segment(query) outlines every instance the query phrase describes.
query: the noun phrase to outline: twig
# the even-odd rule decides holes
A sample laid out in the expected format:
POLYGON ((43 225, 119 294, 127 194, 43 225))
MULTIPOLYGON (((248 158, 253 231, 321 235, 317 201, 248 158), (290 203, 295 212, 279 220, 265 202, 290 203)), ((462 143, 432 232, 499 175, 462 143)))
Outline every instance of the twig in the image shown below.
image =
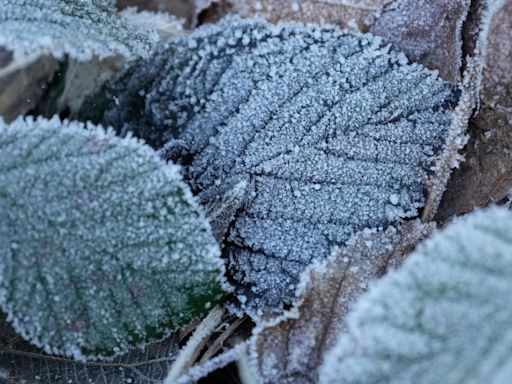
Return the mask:
POLYGON ((177 358, 172 365, 166 378, 163 384, 171 384, 187 369, 192 366, 195 360, 211 334, 217 327, 221 323, 225 310, 219 306, 216 306, 198 326, 187 343, 180 352, 177 358))
POLYGON ((237 365, 239 373, 240 381, 241 379, 242 384, 257 384, 258 380, 257 380, 254 372, 249 362, 249 359, 246 353, 243 353, 237 361, 237 365))
POLYGON ((40 53, 36 53, 38 54, 29 55, 22 58, 23 59, 14 60, 9 64, 6 66, 2 68, 0 68, 0 78, 3 77, 7 76, 24 67, 31 64, 37 60, 41 55, 40 53))
POLYGON ((208 349, 201 358, 200 363, 202 363, 208 360, 212 357, 218 352, 225 342, 233 333, 246 319, 246 317, 241 317, 243 318, 239 318, 224 331, 214 342, 208 349))

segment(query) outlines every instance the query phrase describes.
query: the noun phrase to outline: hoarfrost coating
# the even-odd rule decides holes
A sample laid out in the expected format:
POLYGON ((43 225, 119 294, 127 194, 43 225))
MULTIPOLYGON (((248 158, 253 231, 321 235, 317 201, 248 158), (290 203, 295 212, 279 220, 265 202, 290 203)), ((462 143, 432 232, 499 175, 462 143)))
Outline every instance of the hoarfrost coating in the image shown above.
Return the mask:
POLYGON ((85 61, 95 56, 102 58, 119 54, 131 58, 139 56, 148 56, 158 40, 158 34, 148 29, 135 27, 128 22, 129 18, 125 19, 118 15, 112 1, 62 0, 8 0, 2 2, 0 9, 0 45, 12 50, 16 59, 36 54, 50 54, 60 58, 67 54, 76 59, 85 61))
POLYGON ((275 309, 291 301, 300 273, 315 259, 325 259, 333 246, 342 244, 356 231, 366 227, 383 227, 402 218, 415 216, 424 203, 426 190, 423 179, 443 145, 451 119, 450 109, 456 101, 453 88, 422 66, 408 63, 406 57, 369 35, 351 33, 332 27, 285 23, 274 26, 263 21, 228 18, 215 25, 202 27, 185 37, 168 41, 150 60, 125 79, 129 91, 114 94, 119 102, 106 112, 104 121, 117 127, 123 132, 132 131, 158 149, 164 145, 169 157, 185 164, 185 175, 204 205, 237 194, 242 196, 234 220, 225 224, 227 232, 224 253, 230 273, 238 285, 237 294, 248 301, 241 306, 251 309, 275 309), (241 185, 246 186, 243 194, 230 192, 241 185))
POLYGON ((488 210, 475 212, 435 234, 408 257, 400 269, 377 281, 355 306, 348 318, 348 332, 341 337, 336 347, 326 355, 320 378, 321 384, 348 383, 428 384, 441 382, 447 384, 510 383, 512 378, 512 341, 510 293, 512 289, 512 211, 495 207, 488 210))
POLYGON ((206 220, 181 177, 177 166, 163 162, 153 149, 134 138, 121 138, 96 126, 40 118, 36 120, 20 118, 10 125, 0 125, 0 305, 19 334, 51 354, 63 354, 79 359, 93 356, 112 356, 126 351, 129 347, 165 336, 172 330, 207 312, 209 306, 223 296, 221 285, 224 269, 219 250, 206 220))

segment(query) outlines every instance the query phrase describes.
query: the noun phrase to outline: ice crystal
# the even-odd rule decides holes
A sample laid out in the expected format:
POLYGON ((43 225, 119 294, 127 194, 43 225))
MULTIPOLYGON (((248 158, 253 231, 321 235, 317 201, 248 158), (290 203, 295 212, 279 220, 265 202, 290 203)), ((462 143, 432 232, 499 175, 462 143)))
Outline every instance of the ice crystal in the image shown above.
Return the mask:
POLYGON ((177 327, 204 313, 222 294, 220 279, 224 270, 219 251, 208 224, 188 188, 182 181, 177 166, 163 162, 153 149, 134 138, 122 139, 98 127, 72 121, 16 119, 11 125, 0 124, 0 307, 20 334, 48 353, 64 354, 81 360, 88 355, 105 356, 120 354, 132 345, 163 337, 177 327))
POLYGON ((372 230, 364 230, 357 233, 339 250, 334 255, 319 263, 314 263, 302 274, 294 306, 282 315, 260 323, 254 330, 249 346, 251 362, 260 379, 260 383, 303 384, 318 383, 319 369, 324 359, 325 352, 330 350, 336 343, 341 332, 345 330, 345 320, 357 298, 366 290, 369 282, 400 264, 409 249, 432 233, 433 224, 423 224, 420 220, 416 219, 382 231, 372 230))
POLYGON ((321 383, 358 383, 417 384, 443 383, 447 384, 508 383, 511 379, 512 329, 510 325, 512 310, 509 299, 512 288, 512 213, 501 207, 472 214, 435 235, 420 246, 405 262, 402 268, 374 284, 366 295, 361 298, 348 318, 348 331, 328 356, 322 369, 321 383))
POLYGON ((136 28, 118 15, 113 5, 113 1, 81 0, 2 0, 0 8, 0 45, 13 51, 15 58, 38 53, 51 54, 58 57, 68 54, 77 59, 86 60, 95 55, 101 58, 118 54, 131 58, 137 56, 147 56, 158 39, 157 32, 136 28))
POLYGON ((188 36, 172 40, 158 51, 148 64, 141 66, 128 78, 128 92, 115 93, 116 105, 105 113, 105 121, 124 131, 132 130, 157 148, 169 141, 164 150, 172 158, 184 163, 186 175, 202 203, 209 205, 227 195, 242 196, 244 200, 238 204, 234 221, 230 222, 224 250, 230 272, 239 285, 238 294, 251 308, 275 308, 291 299, 300 274, 314 259, 325 259, 333 245, 342 245, 356 230, 385 226, 402 218, 415 216, 425 200, 425 187, 422 180, 442 147, 451 119, 450 107, 455 100, 452 87, 418 64, 407 64, 407 59, 373 36, 346 32, 333 27, 286 23, 271 25, 263 21, 228 18, 215 25, 200 28, 188 36), (231 192, 239 189, 244 184, 243 194, 231 192))

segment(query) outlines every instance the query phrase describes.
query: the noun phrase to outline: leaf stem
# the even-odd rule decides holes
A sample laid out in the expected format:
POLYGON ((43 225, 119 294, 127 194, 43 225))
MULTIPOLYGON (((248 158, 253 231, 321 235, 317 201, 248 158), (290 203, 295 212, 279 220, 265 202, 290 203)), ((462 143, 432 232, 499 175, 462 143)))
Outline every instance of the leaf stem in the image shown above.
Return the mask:
POLYGON ((192 365, 212 332, 216 329, 221 322, 225 312, 225 309, 217 305, 204 319, 198 326, 187 343, 180 352, 177 358, 172 365, 164 382, 164 384, 171 384, 188 368, 192 365))

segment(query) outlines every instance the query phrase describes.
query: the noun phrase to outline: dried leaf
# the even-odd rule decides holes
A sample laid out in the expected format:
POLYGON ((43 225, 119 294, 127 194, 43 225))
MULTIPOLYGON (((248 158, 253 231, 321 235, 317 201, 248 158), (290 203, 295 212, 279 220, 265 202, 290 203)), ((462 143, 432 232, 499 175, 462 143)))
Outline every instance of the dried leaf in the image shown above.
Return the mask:
POLYGON ((438 69, 441 77, 456 83, 460 79, 462 62, 462 26, 468 13, 470 4, 470 0, 424 0, 419 5, 417 0, 394 0, 386 9, 370 29, 371 33, 382 37, 393 44, 407 55, 410 60, 420 63, 431 69, 438 69))
POLYGON ((285 23, 276 26, 260 21, 242 21, 236 18, 228 18, 216 25, 206 26, 181 39, 172 40, 147 63, 136 70, 105 116, 105 123, 136 134, 158 148, 177 137, 166 149, 185 165, 185 174, 202 203, 208 205, 213 201, 225 201, 225 195, 238 196, 234 191, 245 182, 244 201, 239 206, 225 242, 224 252, 230 272, 238 285, 237 298, 245 310, 275 310, 292 301, 299 275, 311 261, 326 258, 334 245, 342 245, 355 231, 387 225, 405 217, 414 217, 425 202, 424 176, 430 171, 432 160, 442 149, 452 117, 450 109, 455 99, 452 86, 421 66, 407 64, 407 59, 372 36, 352 33, 334 28, 285 23))
POLYGON ((502 0, 494 3, 485 15, 483 29, 480 41, 483 59, 482 83, 480 93, 480 107, 478 113, 470 122, 470 140, 466 150, 466 162, 462 163, 460 169, 455 171, 450 181, 438 215, 438 220, 444 221, 455 215, 470 211, 476 207, 484 207, 503 199, 512 188, 512 43, 510 37, 512 26, 512 0, 502 0))
POLYGON ((156 31, 162 40, 184 33, 184 19, 180 19, 173 15, 165 12, 138 11, 137 8, 131 7, 119 12, 120 16, 131 25, 135 26, 141 30, 156 31))
POLYGON ((293 309, 274 320, 263 323, 256 329, 250 345, 252 361, 264 383, 318 383, 318 371, 326 351, 332 347, 340 334, 345 328, 345 317, 359 295, 366 290, 368 282, 383 274, 389 268, 399 265, 403 257, 422 239, 428 236, 434 226, 421 224, 419 220, 404 223, 397 229, 390 227, 384 231, 363 231, 357 234, 334 256, 319 264, 313 265, 304 273, 298 293, 298 300, 293 309))
POLYGON ((470 5, 470 0, 425 0, 418 6, 417 0, 262 0, 258 1, 248 0, 195 0, 195 18, 201 13, 207 21, 213 21, 230 12, 244 16, 261 16, 272 22, 283 20, 294 20, 317 23, 332 23, 344 28, 355 28, 382 37, 408 56, 411 61, 423 64, 429 69, 438 69, 441 77, 455 83, 460 79, 462 62, 462 26, 468 13, 470 5))
MULTIPOLYGON (((26 342, 19 341, 7 348, 0 348, 0 371, 6 372, 5 384, 35 383, 40 384, 92 384, 153 384, 161 382, 165 377, 178 352, 177 336, 173 335, 162 341, 148 345, 141 349, 133 350, 128 353, 109 362, 80 362, 67 358, 48 355, 26 342)), ((2 338, 13 334, 13 330, 9 330, 5 328, 6 323, 3 321, 0 334, 2 338)))
POLYGON ((427 181, 429 188, 429 192, 426 204, 422 214, 422 218, 425 222, 432 221, 437 212, 445 192, 449 180, 454 169, 457 168, 464 159, 460 152, 466 145, 468 140, 467 129, 469 120, 477 103, 478 93, 481 81, 481 64, 479 60, 475 58, 468 58, 467 67, 465 71, 463 83, 460 86, 460 97, 457 106, 453 112, 446 143, 440 155, 435 161, 435 166, 431 167, 434 173, 427 181))
POLYGON ((196 18, 202 13, 208 13, 207 21, 211 21, 227 12, 231 12, 245 17, 262 16, 273 23, 282 20, 293 20, 306 22, 325 23, 335 24, 341 27, 348 27, 356 23, 360 30, 367 31, 384 8, 392 0, 262 0, 258 1, 248 0, 194 0, 194 14, 196 18))
POLYGON ((320 374, 320 384, 375 384, 379 383, 398 384, 430 384, 434 383, 453 384, 510 383, 512 378, 512 338, 510 294, 512 287, 512 211, 495 207, 486 211, 478 211, 447 227, 424 242, 406 259, 402 267, 372 284, 368 292, 360 298, 347 318, 348 329, 327 355, 320 374))

